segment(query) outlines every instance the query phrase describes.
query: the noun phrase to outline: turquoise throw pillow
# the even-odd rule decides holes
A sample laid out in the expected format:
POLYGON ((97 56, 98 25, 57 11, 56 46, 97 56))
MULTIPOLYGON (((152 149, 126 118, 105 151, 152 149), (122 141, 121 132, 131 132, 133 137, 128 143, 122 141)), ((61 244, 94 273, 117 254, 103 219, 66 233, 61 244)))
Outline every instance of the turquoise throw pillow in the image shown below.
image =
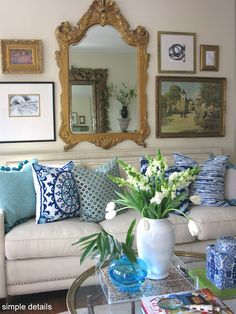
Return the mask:
MULTIPOLYGON (((216 206, 229 206, 224 197, 224 185, 226 165, 229 158, 228 154, 211 158, 199 164, 200 171, 196 179, 190 186, 190 196, 195 195, 199 195, 201 198, 201 205, 216 206)), ((198 163, 189 157, 178 153, 174 153, 175 166, 182 166, 193 167, 198 163)))
POLYGON ((35 193, 32 173, 31 162, 25 162, 25 164, 21 163, 18 168, 2 167, 0 169, 0 208, 4 210, 5 224, 5 232, 11 231, 11 228, 18 224, 23 222, 35 215, 36 201, 36 197, 35 193))
POLYGON ((62 167, 51 167, 43 165, 37 164, 32 164, 33 172, 34 184, 37 198, 36 203, 36 223, 41 224, 78 216, 80 207, 79 201, 79 197, 76 184, 72 170, 75 164, 71 161, 62 167))
POLYGON ((79 190, 81 208, 80 209, 80 217, 81 221, 93 222, 97 222, 101 221, 105 219, 105 210, 108 202, 113 201, 118 198, 117 197, 116 191, 121 192, 121 189, 107 177, 107 174, 110 174, 114 176, 120 176, 119 166, 116 160, 112 160, 107 163, 95 169, 96 170, 90 169, 82 168, 76 165, 73 170, 77 182, 78 192, 79 190))

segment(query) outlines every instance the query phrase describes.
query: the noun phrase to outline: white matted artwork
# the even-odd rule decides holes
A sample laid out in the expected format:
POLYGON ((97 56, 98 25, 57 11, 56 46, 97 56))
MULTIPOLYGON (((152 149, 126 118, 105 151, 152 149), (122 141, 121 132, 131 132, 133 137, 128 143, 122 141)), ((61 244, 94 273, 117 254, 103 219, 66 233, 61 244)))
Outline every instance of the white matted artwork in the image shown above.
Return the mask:
POLYGON ((54 82, 0 82, 0 143, 14 142, 55 141, 55 124, 54 101, 54 82))
POLYGON ((158 71, 165 73, 196 73, 196 33, 162 32, 161 30, 158 34, 158 71))

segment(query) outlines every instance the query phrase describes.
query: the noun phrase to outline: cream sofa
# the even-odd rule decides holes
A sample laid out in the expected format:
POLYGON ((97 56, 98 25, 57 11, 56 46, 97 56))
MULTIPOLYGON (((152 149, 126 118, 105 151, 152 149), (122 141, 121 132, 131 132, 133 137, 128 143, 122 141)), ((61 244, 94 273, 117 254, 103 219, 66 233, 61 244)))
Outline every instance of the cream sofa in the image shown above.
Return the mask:
MULTIPOLYGON (((45 224, 35 224, 35 220, 31 219, 15 227, 4 236, 4 213, 0 209, 0 299, 9 295, 28 294, 69 288, 74 279, 94 263, 88 260, 80 266, 80 253, 79 246, 71 246, 75 241, 86 235, 97 232, 103 228, 114 235, 119 239, 124 239, 130 221, 134 218, 140 218, 137 212, 133 210, 129 210, 123 214, 119 215, 112 220, 103 221, 99 223, 80 222, 79 218, 73 218, 45 224)), ((176 242, 176 250, 183 250, 204 252, 206 245, 213 242, 219 235, 236 235, 236 207, 215 207, 193 206, 190 214, 199 225, 200 232, 197 238, 192 237, 188 231, 186 218, 171 214, 170 219, 175 226, 176 242)), ((63 165, 67 160, 81 161, 88 167, 95 167, 115 156, 119 157, 136 166, 139 164, 139 156, 147 154, 155 154, 155 149, 138 148, 136 152, 132 152, 124 150, 99 151, 93 159, 91 152, 83 153, 63 153, 33 154, 13 156, 0 156, 0 163, 11 165, 22 160, 36 158, 42 163, 53 165, 63 165)), ((175 151, 181 152, 200 162, 207 159, 210 151, 216 154, 222 154, 221 150, 216 148, 185 150, 187 149, 165 149, 161 152, 166 156, 170 164, 173 163, 172 154, 175 151)), ((227 182, 228 189, 232 188, 232 184, 227 182)))

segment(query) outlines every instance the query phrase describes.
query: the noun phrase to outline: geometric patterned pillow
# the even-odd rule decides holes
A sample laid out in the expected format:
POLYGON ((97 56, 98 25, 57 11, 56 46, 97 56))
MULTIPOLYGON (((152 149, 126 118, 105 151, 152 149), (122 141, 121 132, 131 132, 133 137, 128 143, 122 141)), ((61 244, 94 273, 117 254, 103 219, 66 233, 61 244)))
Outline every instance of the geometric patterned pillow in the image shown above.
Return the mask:
POLYGON ((118 162, 114 159, 105 164, 95 169, 88 169, 75 166, 73 170, 74 176, 76 180, 80 198, 80 220, 90 222, 99 222, 105 219, 105 210, 108 202, 113 201, 118 198, 117 197, 116 191, 121 192, 121 189, 107 177, 107 173, 113 176, 120 176, 119 167, 118 162))
MULTIPOLYGON (((190 196, 195 195, 199 195, 201 198, 201 205, 216 206, 229 206, 227 202, 224 199, 224 181, 226 165, 229 158, 228 154, 211 158, 203 162, 199 165, 200 169, 199 173, 196 178, 194 182, 190 186, 190 196)), ((178 166, 182 166, 193 167, 198 163, 189 157, 178 153, 174 153, 175 165, 178 166)))
POLYGON ((77 216, 79 215, 80 204, 79 203, 79 197, 76 184, 72 171, 74 164, 72 161, 60 168, 47 166, 36 164, 32 164, 34 184, 35 189, 36 193, 36 223, 40 224, 77 216))

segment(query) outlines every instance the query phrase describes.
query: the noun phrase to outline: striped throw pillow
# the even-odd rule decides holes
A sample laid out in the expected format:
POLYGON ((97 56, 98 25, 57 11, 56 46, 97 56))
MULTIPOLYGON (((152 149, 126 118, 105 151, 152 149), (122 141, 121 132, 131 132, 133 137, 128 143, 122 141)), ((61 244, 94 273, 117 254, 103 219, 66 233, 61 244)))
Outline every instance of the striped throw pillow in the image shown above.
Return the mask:
MULTIPOLYGON (((221 156, 216 156, 205 161, 199 165, 200 171, 196 179, 190 186, 190 196, 195 195, 199 195, 201 198, 201 205, 216 206, 229 206, 229 204, 225 201, 224 196, 224 184, 226 164, 227 164, 229 157, 228 155, 219 155, 221 156)), ((178 153, 174 153, 175 166, 185 166, 192 167, 197 165, 196 161, 189 157, 178 153)))

